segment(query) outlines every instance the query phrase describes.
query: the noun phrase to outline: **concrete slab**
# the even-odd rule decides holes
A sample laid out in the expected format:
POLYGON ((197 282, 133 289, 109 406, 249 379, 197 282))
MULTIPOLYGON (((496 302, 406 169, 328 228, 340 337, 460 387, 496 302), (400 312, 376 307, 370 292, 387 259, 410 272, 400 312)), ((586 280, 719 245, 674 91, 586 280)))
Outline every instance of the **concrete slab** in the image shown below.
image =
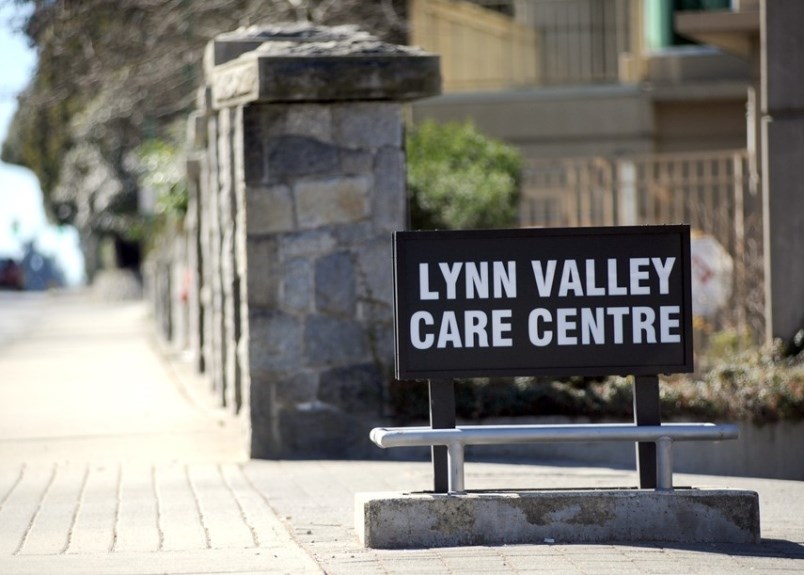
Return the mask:
POLYGON ((597 489, 503 492, 471 492, 465 495, 418 493, 356 493, 355 498, 355 524, 358 537, 365 547, 387 549, 531 543, 626 543, 649 542, 678 543, 760 543, 759 502, 757 492, 731 489, 703 490, 687 488, 667 492, 633 489, 597 489))

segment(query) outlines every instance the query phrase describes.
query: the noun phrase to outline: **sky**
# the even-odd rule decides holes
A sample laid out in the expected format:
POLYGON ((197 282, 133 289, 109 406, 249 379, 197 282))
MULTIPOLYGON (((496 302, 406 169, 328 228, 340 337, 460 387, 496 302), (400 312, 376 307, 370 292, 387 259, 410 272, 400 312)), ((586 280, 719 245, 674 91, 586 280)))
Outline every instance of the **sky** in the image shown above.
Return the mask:
MULTIPOLYGON (((49 224, 45 216, 41 190, 37 179, 32 172, 26 169, 0 162, 0 257, 22 257, 22 244, 33 241, 40 252, 55 256, 65 273, 68 284, 76 285, 84 281, 83 260, 79 247, 77 231, 71 227, 60 228, 49 224)), ((36 61, 36 51, 29 47, 24 35, 14 32, 13 21, 15 9, 10 3, 0 3, 0 141, 5 140, 9 125, 16 109, 16 95, 26 87, 35 69, 36 61)))

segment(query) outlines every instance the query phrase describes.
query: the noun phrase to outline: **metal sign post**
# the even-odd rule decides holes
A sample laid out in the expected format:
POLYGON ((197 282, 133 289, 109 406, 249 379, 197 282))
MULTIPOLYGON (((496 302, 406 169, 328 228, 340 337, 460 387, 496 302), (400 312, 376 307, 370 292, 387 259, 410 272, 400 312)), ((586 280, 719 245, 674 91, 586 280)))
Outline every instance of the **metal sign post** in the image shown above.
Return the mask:
MULTIPOLYGON (((456 428, 456 417, 454 383, 452 379, 429 380, 430 425, 434 429, 445 429, 456 428)), ((448 459, 446 446, 432 446, 432 459, 434 475, 434 493, 447 493, 449 489, 448 478, 448 459)))
MULTIPOLYGON (((659 390, 659 381, 657 376, 638 376, 634 378, 633 389, 634 423, 638 426, 652 426, 661 424, 659 390)), ((640 489, 654 489, 657 485, 657 469, 656 444, 652 442, 637 442, 636 447, 636 458, 640 489)))

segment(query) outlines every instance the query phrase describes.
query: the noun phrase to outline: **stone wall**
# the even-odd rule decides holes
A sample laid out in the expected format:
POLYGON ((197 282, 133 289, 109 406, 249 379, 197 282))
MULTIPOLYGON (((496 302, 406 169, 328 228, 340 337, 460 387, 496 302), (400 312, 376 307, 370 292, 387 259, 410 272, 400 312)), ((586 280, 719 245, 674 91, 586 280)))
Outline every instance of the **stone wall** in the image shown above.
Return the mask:
POLYGON ((363 416, 368 424, 381 416, 384 392, 382 383, 390 380, 393 356, 390 233, 405 226, 404 156, 402 146, 401 111, 399 103, 378 102, 356 104, 259 104, 244 110, 246 160, 245 189, 245 261, 261 263, 248 269, 247 280, 252 423, 255 429, 271 428, 271 434, 255 433, 253 447, 256 456, 286 451, 305 453, 312 449, 337 452, 341 443, 351 444, 360 440, 363 425, 345 420, 363 416))
POLYGON ((392 281, 391 233, 406 227, 406 208, 403 103, 439 92, 438 58, 406 47, 387 45, 355 29, 291 25, 225 34, 209 44, 205 64, 207 85, 200 93, 190 132, 195 148, 189 173, 191 196, 187 244, 194 280, 188 323, 197 332, 188 338, 222 405, 250 422, 252 457, 360 456, 369 453, 368 431, 383 419, 393 367, 392 281))

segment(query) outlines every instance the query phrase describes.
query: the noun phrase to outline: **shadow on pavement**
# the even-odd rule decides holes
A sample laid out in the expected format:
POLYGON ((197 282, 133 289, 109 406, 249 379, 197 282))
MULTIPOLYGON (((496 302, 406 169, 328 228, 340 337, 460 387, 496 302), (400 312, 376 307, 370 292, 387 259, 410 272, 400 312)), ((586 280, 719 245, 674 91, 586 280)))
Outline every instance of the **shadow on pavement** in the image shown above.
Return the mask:
POLYGON ((721 554, 735 556, 769 558, 804 559, 804 545, 787 540, 763 538, 760 543, 754 545, 723 543, 689 544, 660 543, 654 544, 625 544, 631 547, 645 548, 670 549, 685 551, 707 553, 721 554))

